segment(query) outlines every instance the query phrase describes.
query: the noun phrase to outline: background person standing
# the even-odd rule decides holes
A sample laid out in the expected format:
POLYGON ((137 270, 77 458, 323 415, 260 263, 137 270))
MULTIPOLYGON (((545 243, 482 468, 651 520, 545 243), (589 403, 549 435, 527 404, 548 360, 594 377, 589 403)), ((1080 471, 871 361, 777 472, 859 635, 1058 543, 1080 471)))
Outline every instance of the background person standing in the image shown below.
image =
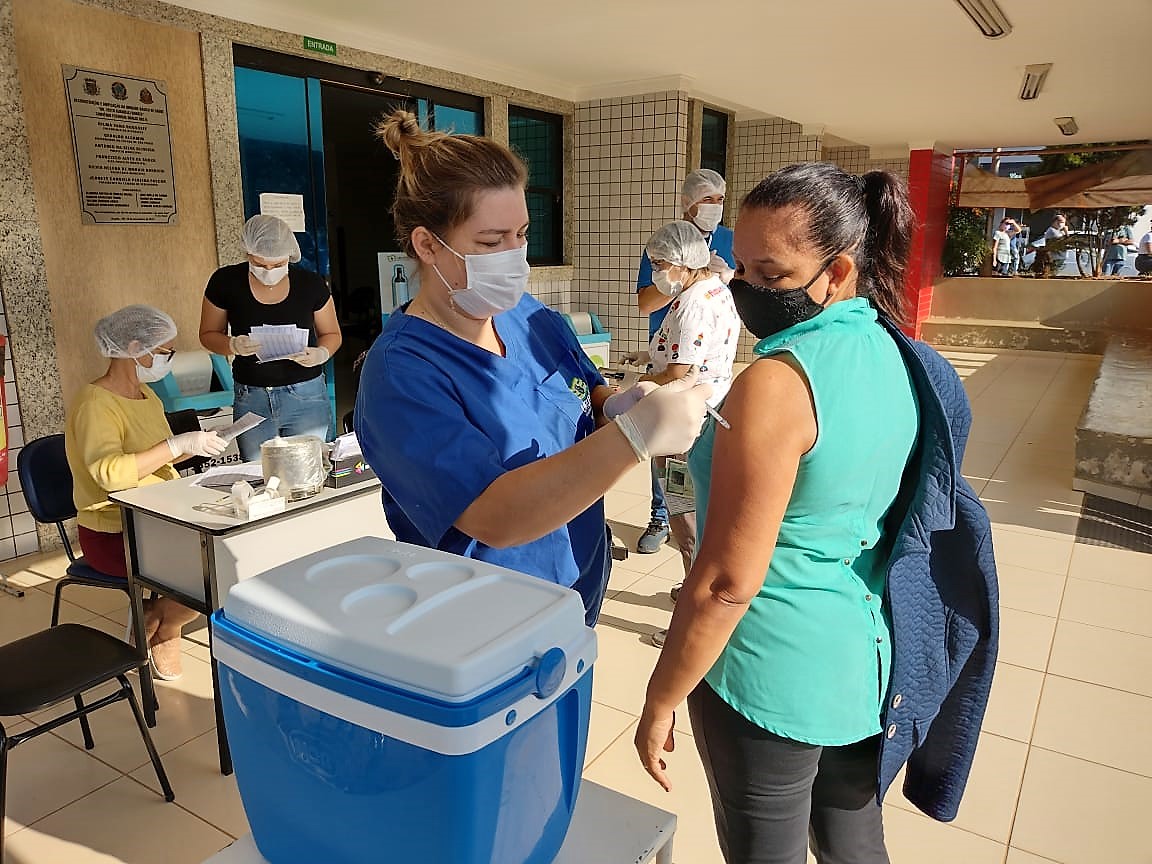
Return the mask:
POLYGON ((1110 232, 1107 247, 1104 254, 1102 266, 1102 276, 1118 276, 1123 268, 1128 250, 1135 247, 1133 233, 1131 227, 1127 225, 1123 225, 1110 232))
POLYGON ((300 260, 300 249, 290 226, 278 217, 257 214, 246 222, 241 236, 248 260, 218 269, 209 280, 203 302, 200 329, 200 343, 213 354, 234 355, 233 376, 235 384, 234 415, 238 418, 251 411, 267 420, 239 436, 237 444, 244 461, 259 460, 261 443, 277 436, 314 435, 327 440, 332 414, 322 367, 341 345, 342 337, 331 292, 322 278, 309 270, 289 266, 300 260), (284 359, 262 362, 256 356, 262 345, 249 335, 257 325, 293 325, 309 331, 307 348, 284 359))
MULTIPOLYGON (((694 225, 706 241, 712 254, 708 268, 726 284, 732 279, 734 264, 732 231, 721 224, 726 193, 726 182, 719 173, 710 169, 697 169, 685 178, 682 188, 682 206, 683 220, 694 225)), ((649 340, 653 338, 663 323, 674 297, 661 291, 654 282, 652 263, 646 250, 640 261, 637 279, 637 301, 640 312, 649 316, 649 340)), ((643 554, 656 553, 670 534, 668 513, 663 492, 657 478, 657 467, 652 465, 652 498, 650 523, 638 540, 637 551, 643 554)))

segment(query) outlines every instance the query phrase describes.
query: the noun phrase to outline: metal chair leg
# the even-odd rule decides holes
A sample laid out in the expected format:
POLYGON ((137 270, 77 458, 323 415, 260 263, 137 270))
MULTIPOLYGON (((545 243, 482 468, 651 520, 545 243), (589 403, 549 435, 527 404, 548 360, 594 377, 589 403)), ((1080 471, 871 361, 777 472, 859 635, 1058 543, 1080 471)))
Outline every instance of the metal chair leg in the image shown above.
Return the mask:
POLYGON ((59 581, 55 586, 53 603, 50 626, 54 627, 58 625, 61 600, 61 596, 63 588, 70 583, 65 579, 59 581))
MULTIPOLYGON (((0 827, 5 820, 6 792, 6 780, 7 758, 9 747, 9 740, 3 726, 0 724, 0 827)), ((4 861, 4 843, 3 830, 0 830, 0 861, 4 861)))
POLYGON ((117 677, 123 687, 150 757, 151 761, 164 794, 165 801, 172 802, 175 796, 161 761, 150 734, 142 711, 130 683, 126 677, 122 675, 117 677))
MULTIPOLYGON (((82 731, 85 749, 90 750, 94 749, 94 741, 92 736, 87 714, 81 714, 79 721, 82 731)), ((77 694, 74 699, 78 711, 83 711, 84 707, 83 701, 81 695, 77 694)))

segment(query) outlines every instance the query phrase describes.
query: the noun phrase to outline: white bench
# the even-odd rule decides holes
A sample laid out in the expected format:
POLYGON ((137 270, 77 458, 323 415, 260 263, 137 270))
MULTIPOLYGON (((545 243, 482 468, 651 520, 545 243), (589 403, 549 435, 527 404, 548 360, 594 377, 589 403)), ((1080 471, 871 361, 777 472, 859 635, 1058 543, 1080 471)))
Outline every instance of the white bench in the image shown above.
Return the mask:
MULTIPOLYGON (((576 809, 566 840, 553 864, 672 864, 673 837, 676 827, 677 816, 589 781, 582 781, 576 809)), ((240 839, 203 864, 267 864, 258 852, 252 837, 248 835, 240 839)), ((420 862, 420 864, 438 864, 438 862, 420 862)))

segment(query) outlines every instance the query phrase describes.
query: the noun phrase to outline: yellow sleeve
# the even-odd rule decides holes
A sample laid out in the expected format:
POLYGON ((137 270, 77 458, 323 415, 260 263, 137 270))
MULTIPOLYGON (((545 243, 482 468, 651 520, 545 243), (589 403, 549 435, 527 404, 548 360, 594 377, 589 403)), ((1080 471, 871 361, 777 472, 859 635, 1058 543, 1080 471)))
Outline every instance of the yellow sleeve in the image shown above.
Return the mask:
POLYGON ((89 402, 78 407, 74 422, 74 428, 82 455, 83 463, 98 486, 108 492, 112 492, 135 488, 139 485, 137 462, 135 454, 125 453, 123 443, 125 432, 121 418, 93 403, 89 402))

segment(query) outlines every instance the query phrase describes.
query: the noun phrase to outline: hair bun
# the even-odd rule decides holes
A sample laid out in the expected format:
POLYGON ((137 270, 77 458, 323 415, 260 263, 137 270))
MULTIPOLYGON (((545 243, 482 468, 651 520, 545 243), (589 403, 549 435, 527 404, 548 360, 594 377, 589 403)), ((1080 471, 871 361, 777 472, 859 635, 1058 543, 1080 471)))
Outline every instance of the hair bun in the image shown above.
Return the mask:
POLYGON ((405 109, 397 109, 380 121, 376 128, 377 135, 395 156, 400 157, 405 146, 413 143, 425 134, 415 114, 405 109))

